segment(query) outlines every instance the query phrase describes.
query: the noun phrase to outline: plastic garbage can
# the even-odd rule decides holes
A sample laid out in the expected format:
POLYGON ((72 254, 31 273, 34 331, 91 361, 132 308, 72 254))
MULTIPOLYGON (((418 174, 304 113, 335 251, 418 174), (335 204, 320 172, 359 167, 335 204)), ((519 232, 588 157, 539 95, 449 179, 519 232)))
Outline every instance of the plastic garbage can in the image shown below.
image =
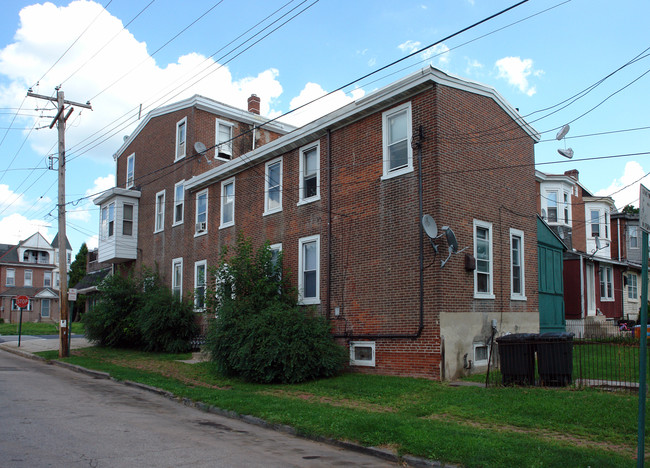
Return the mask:
POLYGON ((497 338, 498 349, 502 376, 502 381, 504 385, 535 385, 535 340, 536 334, 526 333, 505 335, 497 338))
POLYGON ((573 340, 574 334, 565 332, 551 332, 541 334, 537 336, 536 340, 537 362, 541 385, 552 386, 565 386, 571 384, 572 380, 573 362, 573 340))

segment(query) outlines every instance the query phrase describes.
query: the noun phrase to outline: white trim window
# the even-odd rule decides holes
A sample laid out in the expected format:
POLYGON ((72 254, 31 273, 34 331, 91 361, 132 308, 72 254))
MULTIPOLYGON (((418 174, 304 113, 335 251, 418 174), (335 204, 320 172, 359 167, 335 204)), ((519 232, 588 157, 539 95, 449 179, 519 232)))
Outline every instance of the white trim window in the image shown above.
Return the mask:
POLYGON ((156 196, 156 214, 154 230, 153 232, 159 232, 165 229, 165 190, 157 193, 156 196))
POLYGON ((477 343, 473 343, 473 347, 474 365, 477 366, 487 366, 489 358, 489 348, 485 343, 479 342, 477 343))
POLYGON ((201 311, 205 308, 206 286, 207 264, 206 259, 201 261, 195 262, 194 273, 194 287, 195 291, 194 304, 195 310, 201 311))
POLYGON ((525 289, 525 278, 524 255, 524 234, 521 230, 510 228, 510 249, 511 259, 510 263, 511 269, 511 300, 526 300, 525 289))
POLYGON ((25 270, 24 273, 24 286, 32 286, 33 284, 33 271, 31 270, 25 270))
POLYGON ((550 223, 558 223, 558 191, 548 191, 546 194, 547 216, 547 221, 550 223))
POLYGON ((570 210, 571 206, 570 201, 570 197, 569 193, 565 191, 563 194, 563 201, 564 205, 563 206, 564 218, 563 220, 565 225, 571 225, 571 219, 570 210))
POLYGON ((49 318, 50 316, 50 299, 42 299, 41 302, 41 318, 49 318))
POLYGON ((175 297, 180 298, 182 297, 182 288, 183 266, 183 257, 179 258, 172 259, 172 291, 175 297))
POLYGON ((196 204, 195 227, 195 236, 200 235, 206 234, 208 230, 207 216, 208 214, 208 189, 201 191, 196 193, 196 204))
POLYGON ((133 187, 134 185, 134 166, 135 152, 127 157, 126 186, 127 189, 133 187))
POLYGON ((637 275, 634 273, 629 273, 627 276, 628 298, 631 301, 638 301, 638 290, 637 275))
MULTIPOLYGON (((19 310, 19 308, 16 302, 16 298, 12 298, 11 300, 11 304, 12 310, 19 310)), ((33 302, 31 298, 29 298, 28 307, 22 310, 32 311, 32 308, 33 302)))
POLYGON ((232 159, 233 155, 233 135, 234 123, 229 122, 218 119, 216 119, 216 126, 215 130, 216 138, 215 144, 216 148, 215 154, 215 158, 227 161, 232 159))
POLYGON ((122 235, 125 236, 133 236, 134 209, 134 205, 125 203, 123 204, 122 235))
POLYGON ((300 148, 299 167, 300 174, 299 187, 299 200, 298 204, 308 203, 320 199, 320 141, 314 143, 300 148))
POLYGON ((221 221, 220 228, 232 227, 235 223, 234 219, 235 215, 235 179, 232 178, 222 182, 221 187, 221 221))
POLYGON ((186 155, 187 124, 187 117, 186 117, 176 123, 176 134, 175 157, 175 161, 184 158, 186 155))
POLYGON ((282 211, 282 157, 274 160, 267 162, 265 166, 265 184, 264 207, 264 211, 263 215, 266 215, 282 211))
POLYGON ((6 286, 11 287, 15 286, 15 269, 9 267, 6 271, 6 286))
POLYGON ((175 184, 174 191, 174 215, 173 222, 172 226, 176 226, 182 224, 184 220, 184 179, 175 184))
POLYGON ((638 249, 640 244, 639 241, 638 230, 638 226, 634 225, 635 226, 630 226, 628 227, 629 237, 629 248, 632 249, 638 249))
POLYGON ((492 223, 480 221, 475 219, 473 222, 474 240, 474 254, 476 261, 476 267, 474 271, 474 297, 484 299, 494 299, 493 286, 493 262, 492 223))
POLYGON ((299 275, 298 280, 299 298, 301 304, 320 304, 319 288, 320 276, 320 235, 305 237, 299 239, 299 275))
POLYGON ((43 286, 46 287, 52 287, 52 272, 50 271, 45 271, 44 274, 43 286))
POLYGON ((613 270, 611 266, 601 266, 599 270, 600 284, 600 289, 601 301, 609 302, 614 301, 613 280, 613 270))
POLYGON ((271 261, 275 266, 279 260, 280 255, 282 251, 282 243, 278 243, 276 244, 271 244, 269 247, 269 251, 270 249, 272 256, 271 261))
MULTIPOLYGON (((115 202, 113 202, 108 205, 102 206, 101 219, 101 235, 103 239, 108 239, 114 235, 115 209, 115 202)), ((58 264, 58 252, 56 256, 57 257, 56 261, 58 264)))
POLYGON ((411 103, 409 102, 384 112, 382 116, 383 152, 383 179, 394 177, 413 171, 413 157, 411 144, 412 136, 412 128, 411 103))
POLYGON ((349 345, 350 349, 350 365, 360 366, 375 367, 375 341, 351 341, 349 345))

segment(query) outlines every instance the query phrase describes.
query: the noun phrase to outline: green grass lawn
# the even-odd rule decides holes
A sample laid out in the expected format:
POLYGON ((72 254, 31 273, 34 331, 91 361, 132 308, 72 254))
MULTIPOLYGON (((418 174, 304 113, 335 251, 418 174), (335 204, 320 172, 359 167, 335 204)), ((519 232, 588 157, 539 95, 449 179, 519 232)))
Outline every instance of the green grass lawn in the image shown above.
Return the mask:
MULTIPOLYGON (((23 322, 21 326, 21 335, 59 335, 58 327, 53 323, 49 323, 41 322, 37 323, 31 322, 23 322)), ((18 335, 18 323, 0 323, 0 335, 18 335)), ((72 325, 72 334, 84 334, 83 324, 79 322, 74 322, 72 325)))
MULTIPOLYGON (((637 416, 637 396, 629 393, 610 393, 591 390, 499 387, 453 387, 446 384, 419 379, 353 374, 296 385, 257 385, 215 375, 211 363, 189 364, 177 362, 190 355, 155 354, 102 348, 88 348, 76 351, 65 361, 107 372, 117 379, 135 381, 165 389, 179 396, 243 414, 254 415, 273 423, 290 425, 302 433, 358 442, 364 445, 387 447, 399 452, 466 466, 499 467, 633 466, 636 452, 637 416)), ((44 356, 55 360, 57 352, 47 352, 44 356)))

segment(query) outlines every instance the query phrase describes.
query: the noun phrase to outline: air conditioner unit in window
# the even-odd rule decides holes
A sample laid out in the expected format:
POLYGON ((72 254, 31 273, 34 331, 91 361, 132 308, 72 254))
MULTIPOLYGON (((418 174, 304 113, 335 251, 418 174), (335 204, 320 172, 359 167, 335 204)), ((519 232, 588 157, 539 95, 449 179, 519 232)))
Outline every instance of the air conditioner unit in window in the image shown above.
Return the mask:
POLYGON ((207 223, 205 222, 198 222, 200 223, 196 223, 196 232, 202 232, 206 231, 207 227, 207 223))

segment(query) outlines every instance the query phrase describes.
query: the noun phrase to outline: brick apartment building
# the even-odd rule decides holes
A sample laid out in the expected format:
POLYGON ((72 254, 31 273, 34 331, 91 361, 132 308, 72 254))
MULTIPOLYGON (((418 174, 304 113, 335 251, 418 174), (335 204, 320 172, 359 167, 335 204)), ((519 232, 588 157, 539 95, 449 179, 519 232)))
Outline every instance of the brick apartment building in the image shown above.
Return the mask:
POLYGON ((298 129, 275 122, 267 124, 259 115, 259 99, 249 98, 249 113, 199 96, 150 112, 116 153, 117 186, 95 200, 101 209, 99 261, 157 268, 172 289, 193 297, 199 310, 208 266, 217 265, 222 246, 233 244, 240 230, 258 245, 265 241, 283 252, 285 269, 299 289, 302 304, 313 306, 333 323, 335 337, 350 348, 350 367, 359 371, 443 379, 486 367, 494 322, 499 333, 539 330, 536 242, 534 144, 540 137, 494 89, 428 67, 351 103, 298 129), (437 255, 420 223, 425 213, 454 232, 460 249, 441 267, 449 252, 445 235, 433 241, 438 247, 437 255), (209 148, 200 154, 193 149, 198 141, 209 148))

